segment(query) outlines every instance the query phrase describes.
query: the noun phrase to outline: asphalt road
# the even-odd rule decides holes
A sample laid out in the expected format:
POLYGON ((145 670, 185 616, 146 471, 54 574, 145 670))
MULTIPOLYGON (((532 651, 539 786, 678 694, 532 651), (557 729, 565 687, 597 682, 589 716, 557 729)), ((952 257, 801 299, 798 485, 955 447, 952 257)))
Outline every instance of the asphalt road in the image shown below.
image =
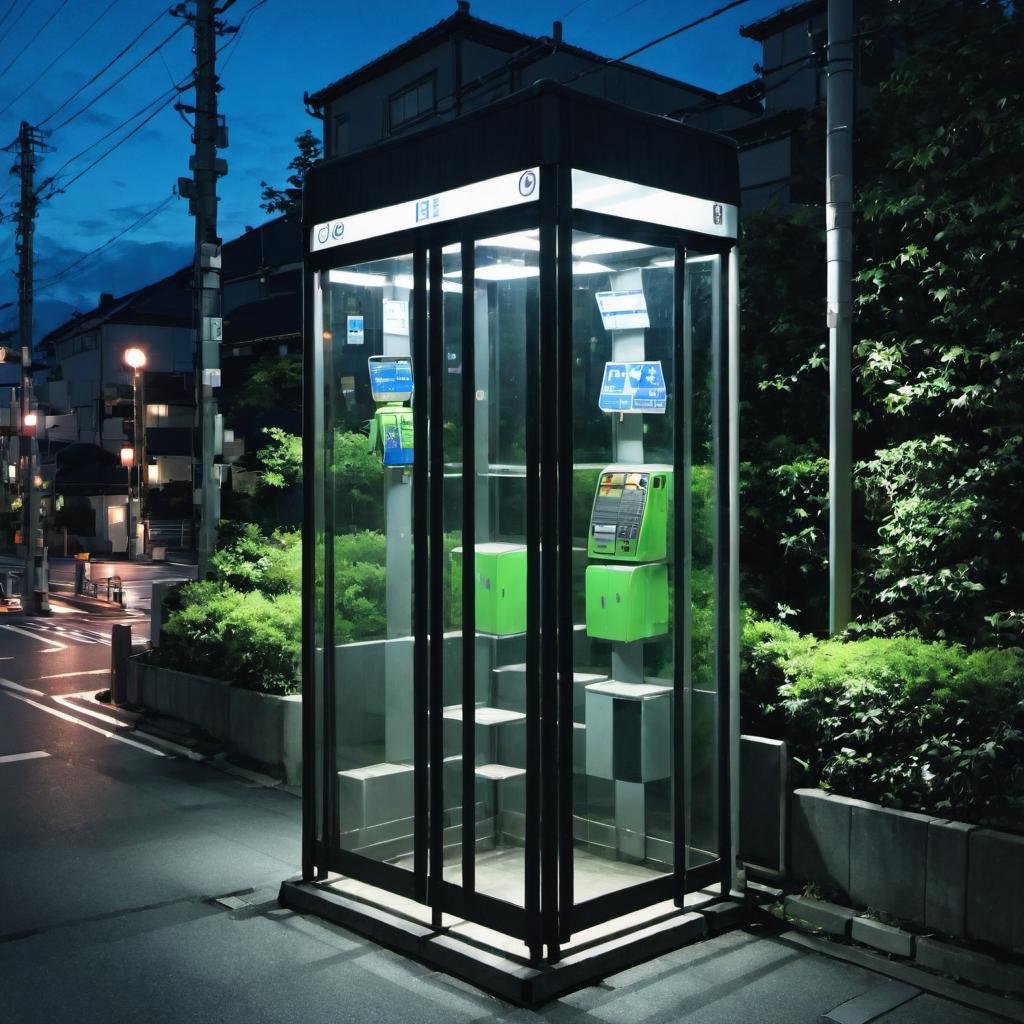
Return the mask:
MULTIPOLYGON (((0 1023, 216 1022, 223 1024, 374 1022, 383 1024, 553 1021, 558 1024, 817 1024, 823 1014, 888 982, 881 975, 758 935, 733 932, 664 956, 533 1012, 516 1009, 332 925, 276 907, 279 882, 296 874, 300 860, 300 803, 294 794, 183 756, 137 732, 124 734, 89 695, 108 685, 110 625, 130 620, 139 639, 147 634, 143 617, 83 614, 64 610, 45 620, 0 616, 0 1023), (216 900, 235 893, 230 907, 216 900)), ((922 992, 876 1020, 886 1024, 982 1024, 999 1019, 922 992)))
MULTIPOLYGON (((152 583, 156 581, 176 581, 196 579, 196 566, 182 563, 138 562, 93 560, 90 564, 91 579, 101 584, 101 596, 106 595, 103 581, 112 576, 120 576, 125 593, 125 605, 128 610, 149 610, 152 583)), ((58 596, 62 593, 73 593, 75 566, 75 560, 58 559, 50 561, 51 592, 58 596)))

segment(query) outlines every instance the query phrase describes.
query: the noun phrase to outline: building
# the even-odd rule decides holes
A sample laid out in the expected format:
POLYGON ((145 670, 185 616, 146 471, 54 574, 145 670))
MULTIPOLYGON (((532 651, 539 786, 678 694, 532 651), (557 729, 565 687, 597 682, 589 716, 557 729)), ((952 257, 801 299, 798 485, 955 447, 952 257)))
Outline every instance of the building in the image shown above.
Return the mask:
MULTIPOLYGON (((724 129, 740 143, 740 172, 744 210, 757 211, 771 205, 781 208, 794 204, 820 204, 824 203, 827 12, 827 0, 805 0, 741 28, 740 36, 761 43, 762 51, 758 77, 720 96, 719 103, 758 104, 760 115, 724 129)), ((871 105, 879 86, 906 45, 902 30, 894 27, 862 34, 855 51, 855 102, 859 111, 871 105)), ((880 7, 870 0, 859 7, 860 25, 880 7)), ((700 124, 684 111, 679 114, 686 123, 700 124)))
POLYGON ((535 37, 471 16, 469 2, 459 0, 455 13, 364 66, 305 97, 308 110, 323 121, 324 152, 327 157, 342 156, 423 127, 480 108, 539 80, 556 80, 579 91, 649 113, 670 114, 691 110, 695 127, 721 130, 758 116, 760 109, 756 102, 721 102, 717 93, 629 64, 608 62, 608 58, 570 44, 562 38, 561 23, 555 22, 550 36, 535 37))
POLYGON ((126 349, 137 346, 146 353, 146 366, 140 373, 138 399, 146 429, 137 457, 146 461, 132 475, 136 487, 141 474, 146 492, 146 509, 167 518, 191 519, 192 433, 195 406, 191 322, 191 272, 186 269, 120 298, 104 292, 96 309, 76 316, 44 337, 40 347, 52 364, 50 379, 36 387, 36 398, 46 421, 42 447, 43 475, 54 495, 51 524, 59 535, 66 529, 81 548, 101 553, 118 553, 127 550, 128 473, 121 463, 121 449, 136 442, 132 371, 123 363, 126 349))

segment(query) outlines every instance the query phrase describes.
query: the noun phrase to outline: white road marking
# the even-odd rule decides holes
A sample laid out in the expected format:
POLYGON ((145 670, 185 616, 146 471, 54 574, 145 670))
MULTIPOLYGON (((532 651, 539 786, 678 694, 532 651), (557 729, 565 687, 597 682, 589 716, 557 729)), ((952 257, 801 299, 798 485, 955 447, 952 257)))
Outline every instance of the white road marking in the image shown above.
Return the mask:
MULTIPOLYGON (((116 718, 71 702, 74 698, 94 700, 97 693, 103 691, 83 691, 78 693, 62 695, 55 695, 51 698, 64 707, 112 725, 119 726, 124 724, 116 718)), ((173 742, 147 733, 146 736, 148 741, 158 747, 164 748, 194 761, 201 761, 205 759, 203 755, 173 742)))
MULTIPOLYGON (((73 671, 37 677, 31 681, 40 681, 54 679, 71 678, 80 676, 95 675, 109 675, 111 669, 107 668, 90 670, 73 671)), ((44 694, 33 691, 30 692, 43 696, 44 694)))
POLYGON ((4 678, 0 678, 0 686, 14 690, 28 695, 42 697, 46 695, 43 692, 23 686, 10 680, 4 678))
MULTIPOLYGON (((62 644, 43 636, 38 633, 16 627, 9 624, 0 624, 0 629, 4 629, 33 639, 39 641, 53 645, 51 649, 53 651, 65 649, 67 645, 62 644)), ((42 653, 49 653, 49 651, 45 651, 42 653)))
POLYGON ((144 751, 158 757, 168 756, 162 751, 93 725, 65 712, 47 706, 20 694, 5 689, 0 691, 12 699, 18 700, 70 723, 78 725, 98 734, 144 751))
POLYGON ((41 758, 45 758, 51 756, 48 752, 39 750, 20 754, 4 755, 0 755, 0 764, 17 762, 22 761, 41 758))

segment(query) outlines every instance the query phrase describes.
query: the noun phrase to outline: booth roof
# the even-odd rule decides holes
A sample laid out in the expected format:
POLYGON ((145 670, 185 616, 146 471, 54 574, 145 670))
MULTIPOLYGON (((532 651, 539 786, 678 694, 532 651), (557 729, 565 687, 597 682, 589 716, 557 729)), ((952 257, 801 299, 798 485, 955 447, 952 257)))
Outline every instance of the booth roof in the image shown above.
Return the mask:
POLYGON ((303 201, 303 221, 306 226, 410 200, 532 166, 561 163, 580 169, 700 198, 739 205, 737 143, 725 136, 686 126, 666 117, 645 113, 581 93, 559 83, 544 81, 469 114, 353 154, 320 163, 306 174, 303 201))

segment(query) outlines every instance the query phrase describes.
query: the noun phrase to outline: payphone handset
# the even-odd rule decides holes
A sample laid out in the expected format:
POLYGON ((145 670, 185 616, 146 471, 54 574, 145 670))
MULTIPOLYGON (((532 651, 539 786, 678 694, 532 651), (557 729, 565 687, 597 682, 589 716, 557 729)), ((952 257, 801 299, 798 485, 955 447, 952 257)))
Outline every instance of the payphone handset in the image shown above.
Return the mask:
POLYGON ((665 559, 667 551, 668 514, 672 467, 667 465, 610 465, 600 472, 588 534, 588 557, 613 561, 648 562, 665 559))

